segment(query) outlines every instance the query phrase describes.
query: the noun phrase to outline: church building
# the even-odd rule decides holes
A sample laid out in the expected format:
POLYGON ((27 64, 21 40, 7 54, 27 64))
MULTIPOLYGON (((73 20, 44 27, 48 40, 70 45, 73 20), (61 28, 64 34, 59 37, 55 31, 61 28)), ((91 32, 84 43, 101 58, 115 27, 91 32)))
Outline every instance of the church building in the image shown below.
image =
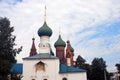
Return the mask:
POLYGON ((44 17, 45 17, 44 21, 43 26, 38 29, 38 36, 40 37, 39 48, 39 52, 36 51, 35 42, 35 38, 32 39, 32 47, 30 53, 28 57, 23 58, 22 71, 22 76, 23 74, 22 80, 87 80, 86 71, 87 70, 76 68, 74 66, 74 62, 73 58, 75 54, 74 53, 74 49, 73 49, 69 40, 65 43, 62 38, 60 34, 59 35, 57 41, 53 44, 56 50, 54 53, 51 47, 50 40, 51 35, 52 37, 52 29, 47 25, 46 18, 46 11, 44 17))

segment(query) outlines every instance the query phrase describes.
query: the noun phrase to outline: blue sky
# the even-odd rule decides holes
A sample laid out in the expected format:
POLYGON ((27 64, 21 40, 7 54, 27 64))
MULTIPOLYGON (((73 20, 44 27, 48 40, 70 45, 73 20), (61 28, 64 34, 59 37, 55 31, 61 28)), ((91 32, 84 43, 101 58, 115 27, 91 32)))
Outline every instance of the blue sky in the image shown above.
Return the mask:
POLYGON ((0 15, 1 17, 5 17, 5 16, 9 18, 11 22, 11 26, 15 26, 15 30, 13 34, 17 36, 16 40, 17 46, 15 47, 23 46, 23 50, 20 55, 17 55, 18 62, 22 62, 22 58, 28 56, 30 51, 31 45, 31 40, 33 36, 36 38, 36 45, 37 51, 39 51, 38 47, 39 41, 39 37, 37 33, 38 28, 42 26, 44 17, 44 7, 46 3, 47 9, 47 24, 52 28, 53 32, 53 34, 51 38, 51 42, 52 48, 55 53, 54 42, 57 40, 59 31, 59 26, 61 30, 61 35, 64 41, 70 40, 73 47, 74 47, 75 51, 75 58, 79 55, 83 56, 89 64, 95 57, 103 57, 106 62, 108 70, 111 71, 116 71, 115 65, 116 63, 120 63, 120 4, 120 0, 76 0, 72 1, 66 0, 64 2, 61 0, 50 0, 4 0, 0 0, 0 15))

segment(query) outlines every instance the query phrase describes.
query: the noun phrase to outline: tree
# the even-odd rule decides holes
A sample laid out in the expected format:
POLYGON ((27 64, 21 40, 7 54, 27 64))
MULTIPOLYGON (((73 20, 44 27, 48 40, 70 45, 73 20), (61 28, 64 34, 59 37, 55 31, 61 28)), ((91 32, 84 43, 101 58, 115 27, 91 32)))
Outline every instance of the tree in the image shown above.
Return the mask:
MULTIPOLYGON (((120 74, 120 64, 116 64, 115 66, 116 66, 119 74, 120 74)), ((120 80, 120 76, 119 76, 119 80, 120 80)))
POLYGON ((76 60, 75 63, 75 67, 85 69, 87 73, 87 79, 91 78, 90 77, 91 71, 91 65, 86 63, 85 64, 86 60, 84 59, 79 55, 76 60))
POLYGON ((105 80, 106 72, 106 62, 102 59, 104 58, 94 58, 92 62, 91 69, 92 67, 92 71, 91 75, 90 80, 105 80))
POLYGON ((22 49, 22 47, 18 48, 14 48, 14 46, 17 44, 14 43, 16 36, 12 35, 12 33, 14 30, 14 28, 12 27, 10 27, 10 23, 9 19, 5 18, 2 18, 1 16, 0 21, 0 80, 8 80, 8 74, 10 74, 10 70, 14 63, 16 63, 15 57, 17 53, 19 53, 22 49))
POLYGON ((86 63, 84 64, 84 68, 87 72, 87 79, 90 80, 91 74, 91 65, 86 63))
POLYGON ((75 62, 75 67, 80 68, 84 68, 85 60, 86 59, 83 59, 79 54, 75 62))
POLYGON ((120 73, 120 64, 116 64, 115 66, 117 67, 118 73, 120 73))

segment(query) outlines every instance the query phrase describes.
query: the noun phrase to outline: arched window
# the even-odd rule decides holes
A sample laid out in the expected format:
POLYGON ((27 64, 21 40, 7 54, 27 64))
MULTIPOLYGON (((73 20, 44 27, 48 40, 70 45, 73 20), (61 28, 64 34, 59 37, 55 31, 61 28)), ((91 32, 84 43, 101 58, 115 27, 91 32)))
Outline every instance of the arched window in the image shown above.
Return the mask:
POLYGON ((44 79, 42 80, 46 80, 48 79, 44 79))
POLYGON ((34 80, 36 79, 31 79, 34 80))
POLYGON ((64 77, 62 80, 66 80, 68 79, 64 77))
POLYGON ((36 70, 37 71, 45 71, 45 63, 41 61, 35 64, 36 70))
POLYGON ((45 47, 45 45, 42 46, 45 47))

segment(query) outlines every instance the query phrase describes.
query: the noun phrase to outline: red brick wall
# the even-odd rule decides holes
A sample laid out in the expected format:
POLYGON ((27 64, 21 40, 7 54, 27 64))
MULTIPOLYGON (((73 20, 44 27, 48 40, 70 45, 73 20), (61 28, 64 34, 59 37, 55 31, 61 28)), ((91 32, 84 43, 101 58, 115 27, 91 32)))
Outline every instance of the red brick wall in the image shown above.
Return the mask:
POLYGON ((56 47, 56 57, 60 58, 58 59, 63 59, 65 54, 64 47, 56 47))

